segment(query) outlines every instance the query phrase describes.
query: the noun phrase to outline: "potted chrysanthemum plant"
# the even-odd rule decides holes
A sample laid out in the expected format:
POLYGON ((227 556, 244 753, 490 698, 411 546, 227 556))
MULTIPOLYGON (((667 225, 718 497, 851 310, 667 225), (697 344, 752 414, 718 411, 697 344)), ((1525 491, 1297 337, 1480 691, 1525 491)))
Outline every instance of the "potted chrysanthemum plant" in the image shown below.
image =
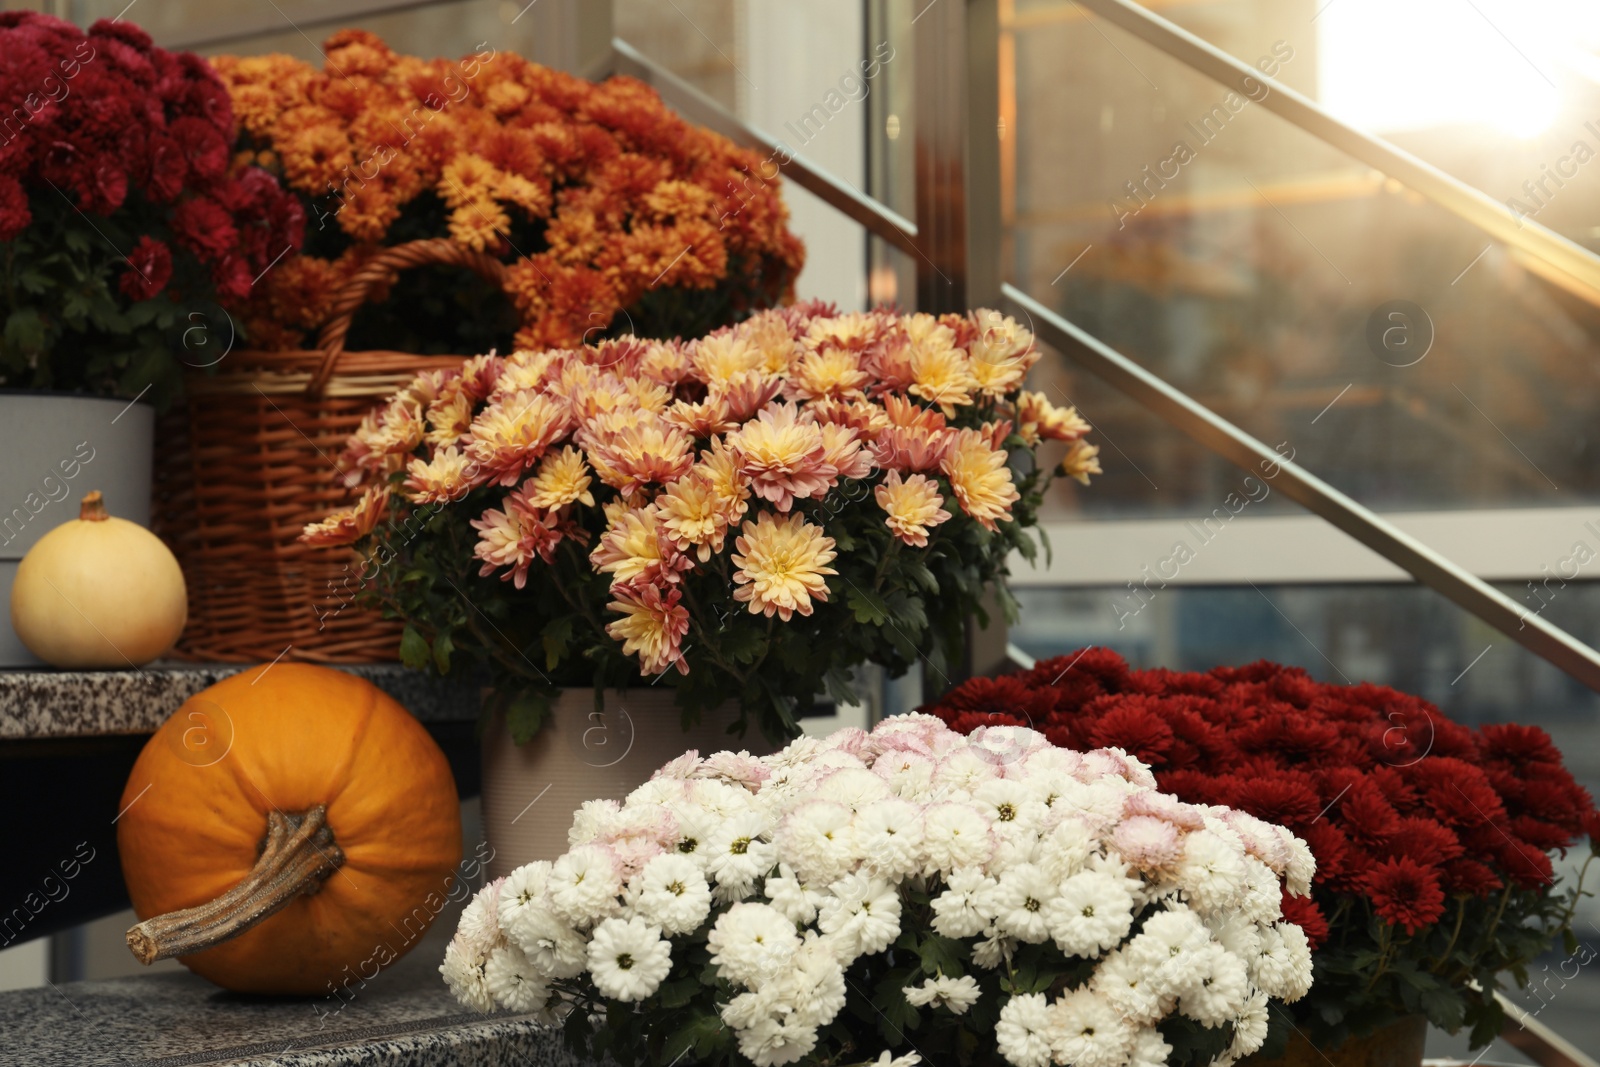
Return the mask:
POLYGON ((527 794, 484 789, 491 828, 515 817, 555 773, 550 817, 523 821, 546 838, 544 859, 558 851, 566 813, 587 795, 623 795, 667 752, 716 747, 726 729, 754 725, 771 740, 787 739, 819 690, 852 703, 851 669, 872 661, 898 673, 922 659, 946 671, 986 590, 1002 586, 1011 552, 1033 556, 1036 511, 1058 471, 1083 480, 1099 470, 1084 420, 1022 387, 1038 353, 1027 330, 992 312, 945 316, 850 313, 810 304, 766 312, 692 342, 604 341, 597 346, 480 357, 456 373, 423 375, 356 432, 341 464, 364 494, 356 506, 306 530, 310 542, 358 545, 365 593, 407 624, 400 653, 407 663, 455 673, 465 660, 491 673, 492 708, 510 725, 491 730, 485 771, 492 783, 527 760, 553 759, 527 794), (1060 442, 1058 455, 1038 457, 1043 443, 1060 442))
MULTIPOLYGON (((0 456, 0 596, 8 590, 20 559, 44 533, 75 515, 67 502, 97 488, 113 513, 144 524, 149 517, 155 414, 181 391, 183 366, 210 367, 224 355, 234 333, 225 306, 238 307, 276 258, 301 245, 303 211, 267 172, 232 159, 233 114, 227 93, 205 59, 159 49, 134 23, 103 18, 86 31, 57 18, 29 11, 0 11, 0 99, 6 102, 0 134, 0 456)), ((39 663, 0 619, 0 667, 39 663)))
POLYGON ((1283 910, 1310 890, 1314 862, 1305 843, 1283 828, 1231 808, 1186 803, 1158 790, 1149 769, 1117 749, 1065 752, 1031 730, 1006 726, 963 737, 930 716, 909 714, 819 740, 804 737, 771 757, 728 751, 675 758, 622 801, 591 801, 573 819, 565 855, 523 866, 486 886, 465 909, 440 971, 461 1003, 478 1010, 507 1009, 559 1023, 573 1053, 630 1064, 785 1064, 959 1067, 1225 1067, 1261 1047, 1271 1004, 1302 998, 1313 980, 1307 935, 1283 910))
POLYGON ((1273 1017, 1273 1035, 1261 1055, 1287 1056, 1283 1063, 1364 1064, 1374 1048, 1387 1048, 1393 1064, 1421 1062, 1426 1021, 1450 1031, 1470 1027, 1472 1047, 1487 1045, 1505 1025, 1506 1014, 1496 995, 1506 978, 1525 985, 1532 961, 1560 941, 1569 955, 1578 947, 1570 926, 1583 884, 1561 886, 1550 858, 1589 837, 1591 851, 1600 837, 1600 815, 1543 730, 1508 723, 1465 729, 1427 701, 1383 686, 1318 684, 1301 670, 1268 663, 1196 673, 1133 670, 1110 650, 1093 649, 1046 661, 1016 675, 969 680, 929 710, 963 734, 1003 723, 1029 724, 1061 746, 1116 745, 1150 765, 1161 788, 1190 803, 1221 803, 1285 826, 1308 842, 1318 865, 1312 895, 1285 902, 1285 913, 1306 932, 1313 950, 1317 985, 1310 996, 1273 1017))

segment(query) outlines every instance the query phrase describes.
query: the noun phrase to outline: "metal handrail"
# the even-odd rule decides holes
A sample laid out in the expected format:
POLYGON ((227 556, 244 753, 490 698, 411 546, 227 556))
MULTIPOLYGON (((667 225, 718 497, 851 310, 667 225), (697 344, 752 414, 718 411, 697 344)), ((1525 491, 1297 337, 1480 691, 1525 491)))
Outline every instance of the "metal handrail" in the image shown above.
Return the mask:
POLYGON ((714 100, 618 38, 612 38, 613 72, 630 75, 650 84, 671 106, 687 119, 713 130, 738 144, 767 153, 770 161, 786 176, 868 230, 907 254, 918 255, 916 224, 817 165, 795 154, 787 145, 733 115, 714 100))
POLYGON ((1182 392, 1008 283, 1001 287, 1005 303, 1031 320, 1034 333, 1211 451, 1250 472, 1278 471, 1274 483, 1289 497, 1552 664, 1596 691, 1600 691, 1600 653, 1523 607, 1182 392))
POLYGON ((1495 239, 1540 260, 1595 289, 1600 289, 1600 256, 1533 221, 1518 217, 1507 205, 1393 145, 1338 120, 1308 98, 1168 20, 1128 0, 1074 0, 1078 4, 1226 87, 1240 92, 1297 127, 1350 156, 1398 180, 1495 239))
POLYGON ((1532 1059, 1542 1067, 1600 1067, 1598 1062, 1497 990, 1494 995, 1506 1015, 1500 1034, 1501 1039, 1532 1059))

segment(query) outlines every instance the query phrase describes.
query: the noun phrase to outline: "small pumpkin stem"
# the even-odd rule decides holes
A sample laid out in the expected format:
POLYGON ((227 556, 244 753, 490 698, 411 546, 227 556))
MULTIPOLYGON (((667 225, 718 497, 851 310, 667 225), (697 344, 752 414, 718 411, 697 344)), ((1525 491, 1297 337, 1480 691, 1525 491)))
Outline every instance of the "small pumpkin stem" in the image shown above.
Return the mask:
POLYGON ((87 521, 102 522, 107 520, 109 516, 103 502, 103 496, 100 490, 94 490, 85 495, 80 504, 80 520, 87 521))
POLYGON ((319 804, 305 813, 287 815, 274 811, 268 815, 268 829, 259 860, 249 874, 236 885, 208 903, 154 917, 129 928, 125 938, 134 956, 146 965, 162 959, 193 954, 240 935, 291 903, 297 896, 313 894, 345 860, 326 823, 326 808, 319 804))

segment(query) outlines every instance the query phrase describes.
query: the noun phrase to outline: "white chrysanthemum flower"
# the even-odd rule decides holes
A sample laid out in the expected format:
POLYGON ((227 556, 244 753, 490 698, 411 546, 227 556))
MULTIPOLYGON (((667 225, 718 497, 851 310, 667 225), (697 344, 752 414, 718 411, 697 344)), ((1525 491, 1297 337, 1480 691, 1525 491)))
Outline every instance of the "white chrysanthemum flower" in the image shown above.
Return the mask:
POLYGON ((995 765, 969 749, 963 748, 954 751, 936 766, 933 782, 935 793, 944 790, 947 796, 969 798, 979 786, 997 776, 995 765))
POLYGON ((972 945, 972 961, 978 966, 989 970, 993 970, 1008 962, 1016 946, 1016 941, 991 927, 982 939, 972 945))
POLYGON ((803 735, 793 740, 783 749, 776 753, 762 758, 762 762, 770 768, 785 768, 802 766, 812 761, 826 747, 821 739, 803 735))
POLYGON ((1166 1067, 1173 1048, 1165 1040, 1160 1031, 1150 1026, 1138 1031, 1134 1041, 1128 1067, 1166 1067))
POLYGON ((613 836, 622 807, 618 801, 610 799, 584 801, 574 814, 568 833, 569 848, 613 836))
POLYGON ((808 880, 826 884, 842 876, 854 867, 859 857, 852 813, 848 807, 835 801, 818 799, 801 804, 786 815, 773 836, 779 858, 808 880))
POLYGON ((1042 822, 1027 826, 1011 825, 1009 832, 997 833, 997 846, 989 865, 990 870, 997 876, 1019 865, 1040 863, 1045 855, 1044 843, 1055 827, 1042 822))
POLYGON ((1051 1008, 1052 1023, 1051 1046, 1056 1061, 1080 1067, 1122 1067, 1128 1059, 1137 1032, 1109 1002, 1099 997, 1090 988, 1080 987, 1062 995, 1051 1008))
POLYGON ((457 935, 488 950, 499 940, 501 933, 498 916, 498 901, 504 878, 489 884, 464 907, 457 926, 457 935))
POLYGON ((625 807, 665 808, 671 813, 688 803, 688 785, 686 781, 675 777, 654 777, 628 794, 624 802, 625 807))
POLYGON ((1241 849, 1231 843, 1217 830, 1210 827, 1208 819, 1208 828, 1188 834, 1184 841, 1184 855, 1174 874, 1174 881, 1182 887, 1191 906, 1204 913, 1217 912, 1237 906, 1245 889, 1247 873, 1241 849))
POLYGON ((758 990, 786 973, 802 943, 793 923, 773 907, 762 903, 739 902, 719 917, 709 934, 707 943, 712 960, 722 975, 731 981, 758 990))
POLYGON ((708 867, 711 857, 710 842, 720 821, 720 817, 684 799, 668 809, 675 820, 675 835, 666 845, 669 851, 689 858, 704 870, 708 867))
POLYGON ((892 792, 904 799, 912 801, 927 801, 934 793, 933 777, 936 767, 935 761, 925 755, 916 752, 897 750, 883 754, 872 766, 872 772, 884 780, 892 792))
MULTIPOLYGON (((990 891, 990 906, 996 927, 1004 933, 1026 943, 1043 943, 1052 937, 1052 926, 1048 919, 1059 893, 1058 885, 1043 869, 1031 864, 1023 864, 1012 868, 1000 875, 996 887, 990 891)), ((1131 922, 1131 898, 1128 898, 1129 911, 1123 914, 1125 934, 1127 922, 1131 922)), ((1092 915, 1093 907, 1084 904, 1092 915)), ((1095 877, 1085 874, 1076 878, 1095 877)))
POLYGON ((999 1052, 1015 1067, 1047 1067, 1051 1061, 1052 1016, 1045 996, 1037 993, 1013 995, 1001 1009, 999 1020, 995 1028, 995 1038, 999 1052))
POLYGON ((964 1014, 980 998, 980 989, 976 980, 970 976, 951 977, 941 976, 929 979, 916 986, 906 986, 901 989, 908 1003, 916 1007, 929 1006, 945 1009, 956 1015, 964 1014))
POLYGON ((1026 765, 1028 773, 1027 781, 1034 791, 1038 800, 1048 810, 1054 808, 1057 802, 1071 789, 1078 787, 1079 783, 1067 772, 1048 768, 1035 762, 1035 757, 1030 757, 1026 765))
POLYGON ((792 1008, 791 1019, 804 1026, 818 1027, 830 1023, 844 1007, 847 999, 845 977, 833 944, 810 933, 795 955, 780 987, 781 996, 792 1008))
POLYGON ((1081 763, 1082 755, 1074 750, 1057 748, 1051 745, 1047 745, 1028 752, 1022 763, 1033 778, 1044 772, 1052 774, 1072 775, 1081 763))
POLYGON ((642 1000, 654 993, 671 969, 670 948, 658 928, 638 918, 624 919, 608 918, 596 927, 587 949, 588 971, 597 989, 604 997, 631 1002, 642 1000))
POLYGON ((1050 935, 1060 950, 1067 955, 1093 958, 1120 943, 1131 927, 1134 910, 1134 901, 1125 880, 1105 871, 1084 870, 1061 883, 1058 893, 1048 904, 1044 914, 1050 935))
POLYGON ((1248 970, 1244 961, 1223 949, 1221 945, 1211 942, 1194 954, 1188 974, 1188 981, 1180 995, 1178 1010, 1183 1014, 1207 1026, 1219 1026, 1234 1020, 1242 1010, 1250 989, 1248 970))
POLYGON ((892 1057, 890 1052, 886 1050, 879 1053, 878 1059, 874 1062, 873 1067, 914 1067, 922 1062, 921 1055, 914 1051, 897 1057, 892 1057))
POLYGON ((971 805, 963 803, 940 803, 930 806, 924 813, 923 852, 925 870, 947 872, 963 867, 978 867, 987 863, 993 854, 994 842, 988 820, 971 805))
POLYGON ((1056 881, 1061 882, 1081 871, 1096 847, 1094 835, 1086 823, 1069 815, 1059 821, 1046 837, 1039 850, 1040 864, 1056 881))
POLYGON ((740 1052, 758 1067, 779 1067, 796 1061, 809 1054, 816 1047, 817 1029, 794 1023, 782 1023, 770 1018, 761 1021, 749 1029, 737 1031, 740 1052))
POLYGON ((707 880, 698 865, 688 857, 673 852, 652 858, 630 887, 629 898, 634 914, 649 923, 660 927, 668 935, 685 934, 697 929, 710 912, 711 894, 707 880))
POLYGON ((547 861, 535 861, 517 868, 505 879, 498 894, 497 909, 499 926, 503 930, 515 925, 521 917, 532 911, 545 909, 549 906, 544 900, 552 864, 547 861))
POLYGON ((1149 974, 1152 987, 1161 994, 1181 990, 1184 986, 1195 954, 1212 943, 1209 931, 1196 915, 1186 905, 1169 904, 1167 910, 1155 912, 1146 919, 1139 934, 1130 941, 1126 948, 1134 963, 1149 974))
POLYGON ((1171 1012, 1176 996, 1169 990, 1159 990, 1152 984, 1150 972, 1136 962, 1124 948, 1111 953, 1100 963, 1090 981, 1090 987, 1109 1004, 1126 1018, 1136 1023, 1153 1023, 1171 1012))
POLYGON ((947 889, 930 902, 934 917, 931 924, 936 932, 946 937, 963 938, 974 936, 989 928, 994 916, 988 909, 996 880, 986 875, 980 868, 967 867, 955 870, 947 878, 947 889))
POLYGON ((1239 913, 1231 913, 1208 918, 1205 923, 1213 938, 1228 951, 1248 962, 1256 959, 1262 948, 1262 929, 1239 913))
POLYGON ((1277 827, 1284 839, 1289 852, 1289 858, 1285 872, 1285 882, 1290 895, 1305 896, 1310 894, 1316 867, 1315 857, 1307 844, 1286 828, 1277 827))
POLYGON ((777 875, 767 877, 764 884, 764 893, 773 906, 792 922, 798 925, 807 925, 814 921, 819 907, 827 897, 825 890, 815 889, 810 881, 799 877, 788 864, 779 862, 777 875))
POLYGON ((1244 890, 1238 905, 1238 913, 1255 923, 1270 924, 1281 918, 1281 886, 1277 876, 1268 865, 1251 856, 1245 856, 1243 860, 1245 872, 1244 890))
POLYGON ((688 795, 691 804, 719 819, 728 819, 754 811, 752 795, 744 788, 712 779, 693 779, 688 786, 688 795))
POLYGON ((495 1010, 496 1004, 488 986, 486 971, 490 951, 481 950, 473 943, 458 936, 450 941, 439 969, 451 992, 460 1003, 473 1010, 486 1013, 495 1010))
POLYGON ((513 945, 501 945, 491 953, 485 967, 485 982, 488 990, 500 1007, 513 1011, 527 1013, 543 1012, 550 999, 551 991, 546 979, 519 948, 513 945))
POLYGON ((832 935, 841 947, 841 963, 845 954, 851 958, 883 951, 900 933, 901 902, 896 887, 886 880, 860 871, 831 883, 828 897, 819 909, 818 926, 826 934, 832 935))
POLYGON ((902 799, 889 797, 877 801, 857 814, 855 820, 855 844, 865 864, 873 871, 895 881, 920 870, 922 843, 922 814, 918 807, 902 799))
POLYGON ((1047 810, 1036 789, 1024 780, 997 778, 981 783, 973 793, 973 803, 991 822, 997 832, 1008 835, 1013 831, 1036 825, 1047 810))
POLYGON ((776 863, 776 849, 771 843, 760 839, 767 826, 759 815, 749 812, 724 820, 712 834, 708 844, 707 873, 716 880, 719 900, 739 900, 753 893, 756 880, 767 874, 776 863))
POLYGON ((1241 1059, 1259 1050, 1266 1040, 1269 1027, 1268 994, 1257 989, 1248 996, 1243 1009, 1234 1022, 1234 1039, 1226 1053, 1236 1058, 1241 1059))
POLYGON ((841 804, 853 812, 859 812, 890 795, 890 790, 883 780, 865 767, 841 769, 833 772, 819 783, 815 791, 818 798, 841 804))
POLYGON ((1068 796, 1076 817, 1086 823, 1097 836, 1109 836, 1122 819, 1124 807, 1131 788, 1126 781, 1117 777, 1102 777, 1085 784, 1074 794, 1068 796))
POLYGON ((1309 991, 1312 979, 1311 953, 1305 934, 1299 926, 1288 923, 1280 923, 1260 929, 1258 952, 1251 961, 1250 973, 1253 983, 1270 996, 1289 1002, 1297 1001, 1309 991))
POLYGON ((554 910, 571 925, 581 928, 614 914, 621 908, 618 898, 624 887, 617 860, 608 848, 602 845, 588 844, 573 849, 555 861, 549 876, 548 896, 554 910))
POLYGON ((520 911, 505 929, 506 937, 524 952, 541 973, 553 978, 571 978, 582 972, 586 959, 586 940, 552 909, 531 908, 520 911))

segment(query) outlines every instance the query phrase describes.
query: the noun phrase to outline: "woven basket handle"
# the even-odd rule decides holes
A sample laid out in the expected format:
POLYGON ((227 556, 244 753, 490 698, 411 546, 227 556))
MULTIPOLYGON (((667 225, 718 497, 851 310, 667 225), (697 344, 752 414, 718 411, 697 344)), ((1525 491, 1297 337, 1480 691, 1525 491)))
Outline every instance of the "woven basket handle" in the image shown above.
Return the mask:
POLYGON ((307 396, 316 398, 322 395, 337 368, 355 312, 368 301, 376 288, 393 281, 395 274, 401 269, 432 264, 442 264, 466 267, 501 290, 505 289, 507 275, 505 265, 488 254, 471 250, 449 239, 438 238, 418 240, 384 249, 366 262, 340 292, 335 301, 331 316, 319 335, 318 346, 325 356, 307 387, 307 396))

